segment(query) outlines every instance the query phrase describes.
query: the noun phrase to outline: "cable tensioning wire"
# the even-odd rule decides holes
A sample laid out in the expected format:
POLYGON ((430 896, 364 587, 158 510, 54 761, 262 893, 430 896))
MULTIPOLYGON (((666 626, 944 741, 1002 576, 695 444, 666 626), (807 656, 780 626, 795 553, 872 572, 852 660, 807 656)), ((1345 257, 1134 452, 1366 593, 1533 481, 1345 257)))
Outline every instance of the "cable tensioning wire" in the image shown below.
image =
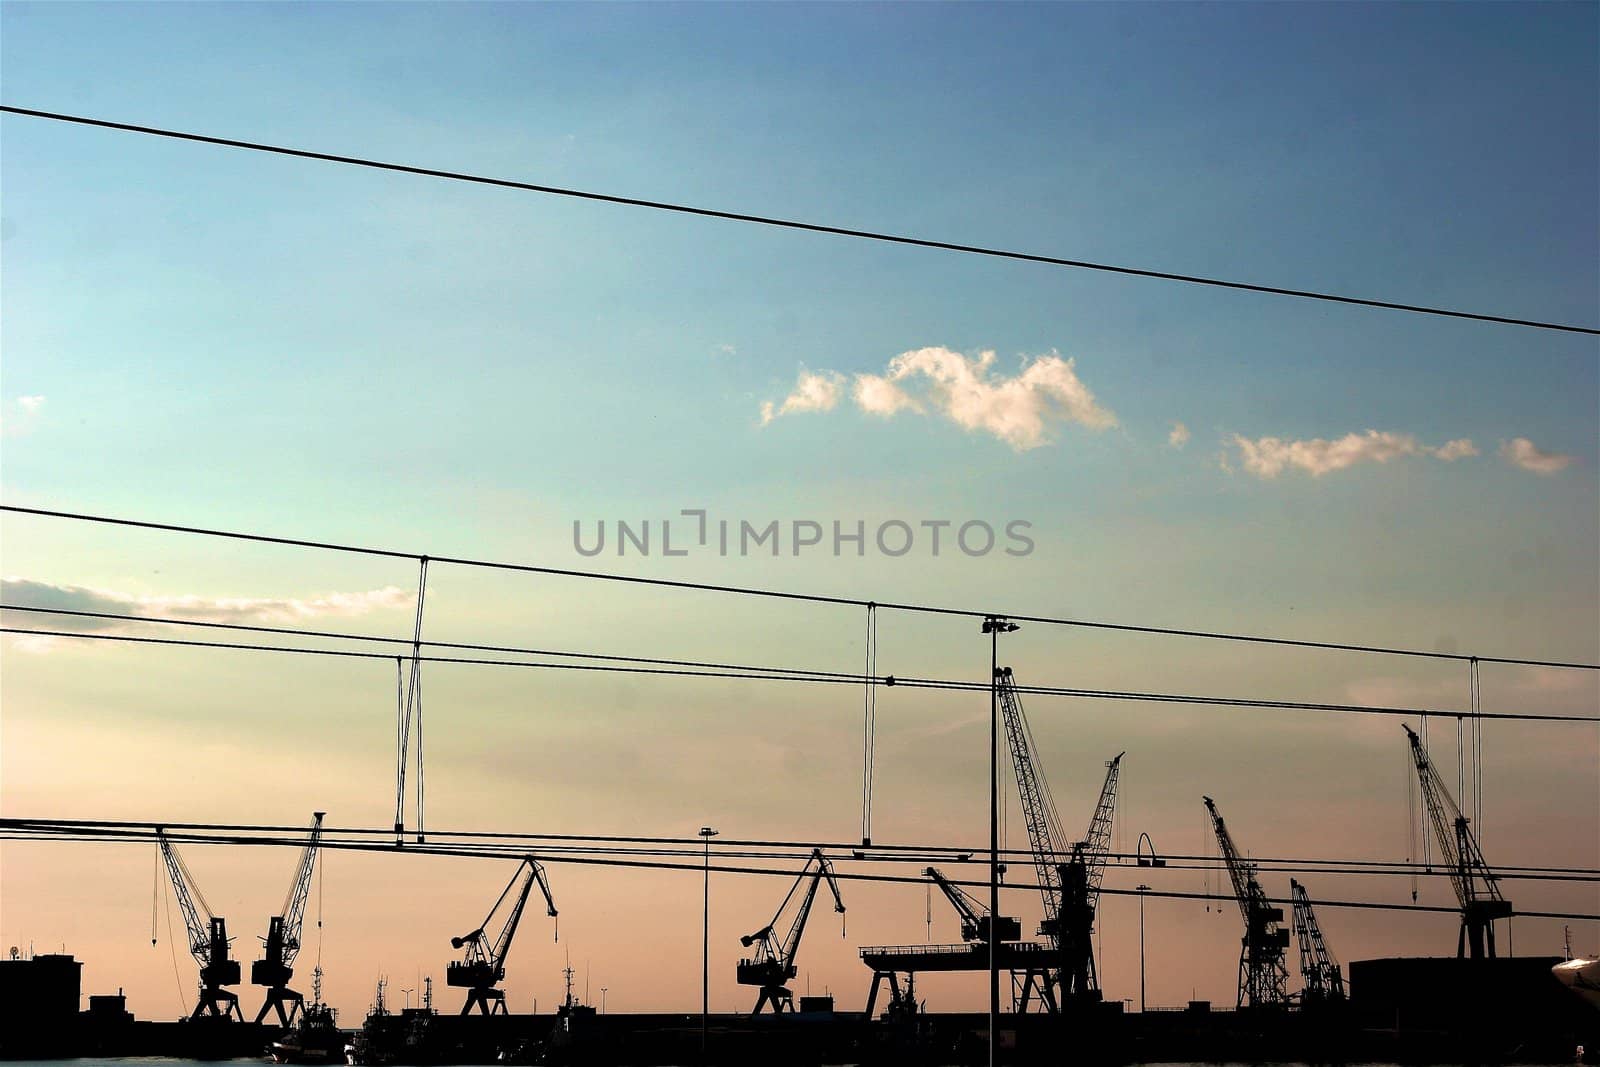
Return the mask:
POLYGON ((383 171, 471 183, 589 201, 899 245, 1253 293, 1578 334, 1600 335, 1600 329, 1322 292, 1131 267, 880 232, 567 188, 308 150, 0 104, 0 112, 72 124, 383 171))
MULTIPOLYGON (((474 850, 430 844, 406 845, 392 843, 332 841, 322 846, 330 849, 381 853, 518 860, 526 856, 528 851, 479 849, 474 850)), ((542 855, 538 858, 547 863, 642 869, 673 870, 700 873, 707 868, 703 863, 676 864, 645 860, 626 860, 585 857, 557 856, 545 860, 542 855)), ((1327 900, 1317 900, 1318 907, 1459 915, 1459 907, 1395 904, 1386 902, 1327 900)), ((289 838, 226 837, 219 835, 168 834, 170 840, 199 844, 304 847, 304 840, 289 838)), ((1192 893, 1177 891, 1101 888, 1101 894, 1115 896, 1146 896, 1158 898, 1225 901, 1235 899, 1232 895, 1192 893)), ((894 884, 926 885, 926 878, 838 871, 834 876, 840 880, 894 884)), ((154 840, 154 831, 101 831, 79 831, 88 840, 107 842, 154 840)), ((794 878, 795 870, 712 864, 708 867, 712 872, 794 878)), ((1600 920, 1600 914, 1535 911, 1519 911, 1519 917, 1582 920, 1600 920)), ((1038 892, 1039 886, 1029 883, 1006 883, 1000 888, 1013 891, 1038 892)), ((988 882, 950 879, 951 884, 972 888, 986 887, 988 882)), ((1292 904, 1287 898, 1265 898, 1271 903, 1292 904)), ((32 835, 39 840, 53 840, 47 833, 32 835)))
MULTIPOLYGON (((1365 714, 1406 717, 1424 713, 1422 709, 1176 694, 1015 685, 1017 693, 1062 697, 1322 713, 1365 714)), ((463 665, 731 680, 805 682, 820 684, 861 684, 862 676, 807 673, 755 673, 734 668, 721 671, 616 666, 600 664, 501 660, 466 657, 422 656, 419 661, 463 665)), ((144 637, 127 635, 0 626, 0 634, 6 634, 145 645, 278 653, 367 660, 389 660, 395 658, 379 652, 144 637)), ((983 683, 956 680, 895 677, 894 685, 899 688, 964 692, 987 692, 989 687, 983 683)), ((1557 723, 1600 723, 1600 717, 1508 712, 1479 712, 1476 718, 1557 723)), ((1434 711, 1429 713, 1471 718, 1474 713, 1457 711, 1434 711)))
POLYGON ((1600 664, 1452 653, 1173 628, 870 600, 751 587, 686 581, 426 554, 330 542, 326 542, 10 505, 0 505, 2 512, 245 541, 415 561, 427 558, 433 563, 697 591, 723 593, 838 606, 865 607, 871 602, 882 609, 978 619, 1002 616, 1021 622, 1145 634, 1407 657, 1503 664, 1600 671, 1600 664))

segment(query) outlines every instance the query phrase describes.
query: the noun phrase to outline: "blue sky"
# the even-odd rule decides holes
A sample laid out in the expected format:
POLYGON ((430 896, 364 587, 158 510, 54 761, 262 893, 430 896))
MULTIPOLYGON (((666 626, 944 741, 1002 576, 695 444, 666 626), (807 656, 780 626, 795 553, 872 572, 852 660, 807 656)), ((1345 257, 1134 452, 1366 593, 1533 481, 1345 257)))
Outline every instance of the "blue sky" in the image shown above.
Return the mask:
MULTIPOLYGON (((768 230, 4 117, 2 460, 7 502, 568 565, 572 520, 664 517, 690 506, 748 518, 1027 518, 1040 546, 1030 559, 607 559, 616 570, 1139 621, 1593 659, 1600 636, 1600 360, 1595 339, 1233 293, 768 230), (1049 418, 1046 443, 1025 450, 940 416, 860 412, 848 391, 903 352, 996 353, 995 377, 1058 353, 1117 426, 1049 418), (1257 477, 1233 440, 1335 441, 1371 428, 1431 449, 1468 438, 1480 454, 1449 461, 1425 455, 1257 477), (760 421, 762 402, 782 403, 803 371, 842 376, 835 408, 760 421), (1543 474, 1504 461, 1500 444, 1522 438, 1565 465, 1543 474), (1181 451, 1167 444, 1175 421, 1192 435, 1181 451)), ((8 4, 0 14, 5 103, 587 189, 1096 260, 1593 326, 1600 322, 1600 16, 1593 5, 180 5, 8 4)), ((407 573, 58 530, 7 518, 6 574, 136 595, 285 597, 409 584, 407 573)), ((439 608, 459 639, 544 638, 558 613, 571 640, 712 654, 727 640, 749 661, 856 656, 830 623, 703 611, 689 630, 661 603, 463 581, 439 608)), ((1340 661, 1310 668, 1194 649, 1157 668, 1142 646, 1096 644, 1092 668, 1040 639, 1036 672, 1095 671, 1128 688, 1162 670, 1224 690, 1338 695, 1396 677, 1340 661)), ((68 717, 108 697, 77 688, 65 649, 27 658, 8 648, 7 721, 29 706, 68 717)), ((1149 765, 1174 769, 1199 750, 1226 764, 1239 739, 1223 735, 1160 749, 1149 765)), ((963 644, 913 627, 885 640, 935 661, 963 644)), ((143 706, 142 730, 165 730, 154 678, 117 698, 143 706)), ((747 729, 782 748, 788 703, 747 729)), ((1149 814, 1192 829, 1194 799, 1149 814)), ((473 699, 516 705, 521 696, 472 683, 473 699)), ((1252 743, 1294 753, 1288 727, 1252 743)), ((1547 699, 1592 710, 1594 688, 1547 699)), ((693 821, 717 791, 683 802, 693 821)), ((206 684, 238 692, 231 668, 206 684)))

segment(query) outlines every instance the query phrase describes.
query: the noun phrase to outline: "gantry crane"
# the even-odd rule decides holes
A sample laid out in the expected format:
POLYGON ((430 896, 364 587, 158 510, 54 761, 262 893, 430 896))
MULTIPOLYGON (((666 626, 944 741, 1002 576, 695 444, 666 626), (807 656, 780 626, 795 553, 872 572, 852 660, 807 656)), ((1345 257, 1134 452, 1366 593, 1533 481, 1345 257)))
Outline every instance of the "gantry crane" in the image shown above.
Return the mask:
MULTIPOLYGON (((1019 800, 1028 832, 1045 913, 1039 929, 1064 963, 1058 970, 1039 974, 1041 1001, 1047 1010, 1056 1010, 1055 986, 1061 985, 1063 999, 1098 1000, 1091 935, 1095 905, 1101 883, 1109 841, 1122 753, 1107 763, 1107 774, 1086 837, 1070 844, 1062 826, 1045 776, 1037 763, 1032 735, 1009 667, 996 668, 996 681, 1009 748, 1012 754, 1019 800)), ((1022 995, 1023 1011, 1035 977, 1030 974, 1022 995)))
POLYGON ((992 939, 1002 942, 1013 942, 1021 940, 1021 925, 1015 917, 1003 916, 992 923, 987 907, 958 886, 950 883, 937 868, 929 867, 924 872, 944 894, 956 910, 960 919, 960 930, 963 941, 969 942, 978 941, 986 943, 992 939))
POLYGON ((1327 947, 1308 895, 1303 885, 1291 878, 1292 923, 1297 940, 1303 984, 1300 1003, 1307 1006, 1344 1001, 1346 997, 1342 972, 1336 959, 1327 947))
POLYGON ((1443 858, 1447 863, 1451 882, 1459 903, 1462 919, 1458 940, 1458 959, 1468 954, 1475 959, 1495 956, 1493 920, 1513 915, 1512 904, 1501 896, 1496 875, 1488 868, 1469 823, 1440 779, 1418 735, 1402 723, 1408 737, 1423 799, 1443 858))
POLYGON ((274 1008, 282 1026, 291 1026, 296 1014, 303 1006, 303 995, 286 987, 293 973, 293 964, 300 948, 300 938, 320 837, 323 812, 315 812, 307 843, 302 852, 287 895, 278 915, 270 917, 268 933, 264 939, 264 958, 253 962, 251 970, 252 984, 267 987, 266 997, 254 1021, 259 1024, 274 1008))
POLYGON ((1285 960, 1289 931, 1281 927, 1283 910, 1271 904, 1256 878, 1254 865, 1241 857, 1212 798, 1203 797, 1245 924, 1240 961, 1236 1006, 1243 1008, 1262 1008, 1282 1006, 1286 1001, 1287 972, 1285 960))
POLYGON ((213 915, 178 852, 161 827, 157 827, 156 837, 184 918, 190 952, 199 965, 200 994, 191 1018, 197 1019, 203 1015, 221 1018, 237 1017, 242 1022, 237 995, 224 987, 237 984, 241 976, 240 964, 229 957, 229 941, 224 918, 213 915))
POLYGON ((759 986, 760 992, 752 1014, 758 1014, 770 1003, 774 1014, 792 1010, 792 993, 785 984, 797 975, 797 955, 809 915, 820 884, 826 880, 835 902, 835 913, 843 914, 845 910, 832 867, 820 848, 815 848, 770 923, 754 933, 739 938, 744 947, 756 946, 753 957, 739 960, 736 971, 737 983, 759 986), (791 901, 804 884, 806 888, 786 935, 780 943, 773 934, 791 901))
POLYGON ((468 1015, 476 1004, 484 1015, 506 1014, 504 991, 497 988, 497 983, 505 977, 505 962, 532 887, 537 882, 547 903, 547 914, 553 918, 558 915, 544 868, 533 856, 526 856, 480 926, 461 937, 452 937, 451 944, 455 949, 467 948, 464 958, 447 964, 447 985, 467 988, 468 993, 460 1014, 468 1015), (510 910, 492 943, 485 932, 508 898, 513 900, 510 910))

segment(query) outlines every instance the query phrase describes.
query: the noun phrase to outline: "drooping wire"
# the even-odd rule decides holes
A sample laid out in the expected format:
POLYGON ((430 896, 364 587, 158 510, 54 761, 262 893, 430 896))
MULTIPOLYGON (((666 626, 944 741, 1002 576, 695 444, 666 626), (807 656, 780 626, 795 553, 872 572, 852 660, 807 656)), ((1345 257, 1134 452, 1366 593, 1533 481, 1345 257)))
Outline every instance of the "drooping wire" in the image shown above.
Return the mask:
MULTIPOLYGON (((162 894, 166 919, 166 924, 169 936, 169 949, 174 974, 176 994, 178 998, 180 1014, 185 1007, 185 1000, 183 992, 183 986, 176 956, 176 943, 172 931, 170 890, 165 890, 165 883, 162 883, 164 890, 162 894)), ((160 847, 158 843, 158 857, 160 847)))
POLYGON ((877 652, 876 603, 869 603, 866 610, 865 649, 865 674, 863 728, 862 834, 862 846, 870 846, 873 781, 875 755, 876 656, 877 652))
MULTIPOLYGON (((1417 813, 1417 793, 1412 789, 1413 758, 1409 750, 1405 754, 1402 783, 1407 805, 1407 843, 1406 862, 1409 866, 1416 859, 1417 848, 1418 818, 1417 813)), ((1416 868, 1412 866, 1410 877, 1411 898, 1414 904, 1418 900, 1419 883, 1416 868)))

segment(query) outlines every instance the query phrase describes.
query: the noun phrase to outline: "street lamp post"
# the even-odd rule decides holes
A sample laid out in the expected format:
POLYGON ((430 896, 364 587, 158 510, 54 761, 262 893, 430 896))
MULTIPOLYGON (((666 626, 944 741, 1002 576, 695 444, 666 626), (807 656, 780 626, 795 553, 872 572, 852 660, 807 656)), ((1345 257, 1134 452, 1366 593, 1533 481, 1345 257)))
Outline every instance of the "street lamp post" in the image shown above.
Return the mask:
POLYGON ((705 840, 703 894, 703 944, 701 1057, 704 1062, 707 1046, 709 1007, 709 848, 711 838, 717 835, 719 831, 704 825, 698 833, 705 840))
POLYGON ((601 1014, 606 1014, 606 999, 607 987, 601 987, 602 997, 602 1005, 601 1014))
POLYGON ((1136 889, 1139 894, 1140 910, 1140 1010, 1142 1015, 1146 1011, 1145 1000, 1145 946, 1144 923, 1144 910, 1145 894, 1152 888, 1145 884, 1139 884, 1136 889))
MULTIPOLYGON (((998 828, 999 796, 999 700, 998 635, 1003 632, 1009 633, 1018 629, 1017 625, 1000 616, 986 616, 980 632, 991 636, 991 737, 989 798, 990 806, 989 911, 994 922, 1000 914, 999 899, 999 851, 998 828)), ((999 980, 996 941, 992 930, 988 942, 989 997, 988 1020, 988 1063, 993 1067, 997 1061, 997 1032, 1000 1010, 999 980)))
POLYGON ((409 1011, 410 1005, 410 995, 415 991, 413 987, 408 989, 402 989, 402 992, 405 996, 405 1008, 409 1011))

